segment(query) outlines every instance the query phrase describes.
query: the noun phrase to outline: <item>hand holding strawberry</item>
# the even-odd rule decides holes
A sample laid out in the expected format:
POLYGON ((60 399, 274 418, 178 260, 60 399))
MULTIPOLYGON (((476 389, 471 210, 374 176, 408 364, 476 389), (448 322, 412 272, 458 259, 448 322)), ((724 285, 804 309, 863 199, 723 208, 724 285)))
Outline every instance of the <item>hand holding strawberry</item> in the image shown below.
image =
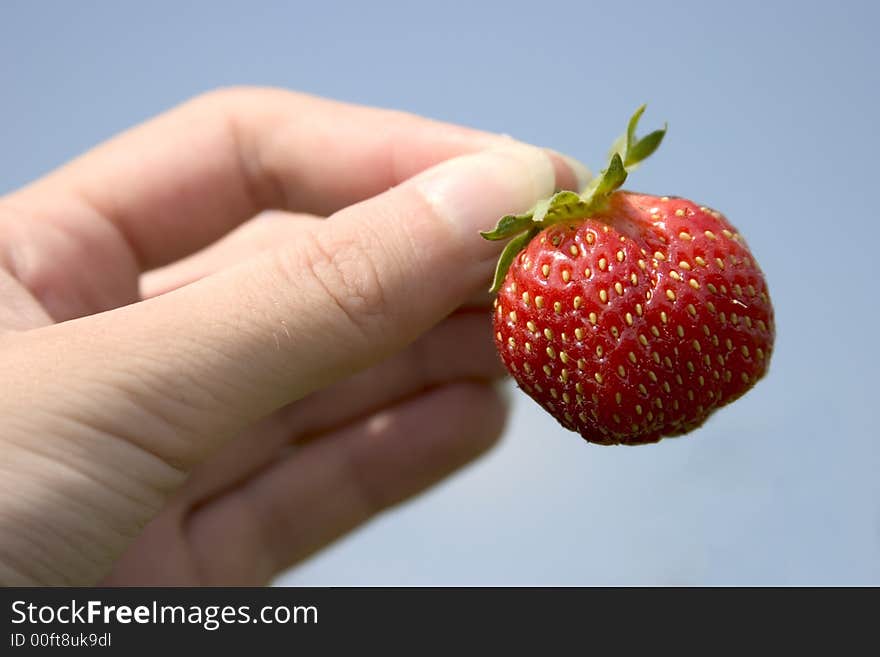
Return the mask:
POLYGON ((630 170, 656 150, 665 134, 665 128, 638 139, 635 133, 644 105, 631 117, 625 137, 614 148, 608 166, 582 193, 560 192, 524 215, 506 216, 484 238, 492 240, 511 239, 500 258, 492 290, 496 291, 494 331, 500 357, 520 387, 563 424, 589 441, 602 444, 640 444, 686 433, 700 426, 717 409, 742 396, 766 373, 774 341, 773 311, 764 276, 740 234, 719 212, 682 198, 619 191, 630 170))
POLYGON ((500 250, 476 237, 478 230, 506 210, 524 211, 559 186, 579 186, 580 168, 559 155, 501 137, 387 111, 351 106, 279 90, 238 89, 207 94, 98 148, 70 165, 0 200, 0 367, 5 377, 0 402, 0 466, 5 487, 0 506, 0 584, 261 584, 396 502, 414 495, 488 449, 503 429, 505 406, 490 382, 504 372, 485 336, 483 297, 474 301, 500 250))

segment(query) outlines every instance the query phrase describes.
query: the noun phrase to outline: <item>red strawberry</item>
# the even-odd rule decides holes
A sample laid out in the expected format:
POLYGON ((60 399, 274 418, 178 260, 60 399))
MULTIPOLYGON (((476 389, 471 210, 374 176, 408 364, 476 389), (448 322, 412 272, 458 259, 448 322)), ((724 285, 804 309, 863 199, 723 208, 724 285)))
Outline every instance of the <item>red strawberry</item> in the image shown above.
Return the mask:
POLYGON ((741 236, 719 212, 678 197, 657 197, 618 190, 630 169, 658 148, 666 128, 637 139, 634 132, 644 106, 632 116, 626 136, 606 170, 580 195, 562 191, 524 215, 504 217, 486 239, 513 238, 500 258, 493 289, 499 293, 495 302, 494 329, 500 357, 520 387, 567 427, 591 442, 606 444, 642 444, 687 432, 701 425, 715 410, 743 395, 766 373, 774 341, 773 312, 764 276, 741 236))

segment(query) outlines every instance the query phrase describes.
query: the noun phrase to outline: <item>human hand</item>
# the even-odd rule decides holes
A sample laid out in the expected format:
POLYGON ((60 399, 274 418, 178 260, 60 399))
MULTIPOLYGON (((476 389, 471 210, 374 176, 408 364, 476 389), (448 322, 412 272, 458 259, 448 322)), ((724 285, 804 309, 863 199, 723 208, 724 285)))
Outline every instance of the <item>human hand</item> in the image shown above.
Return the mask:
POLYGON ((491 340, 485 292, 499 247, 477 235, 503 214, 523 211, 558 188, 583 186, 583 169, 560 156, 504 138, 392 112, 356 107, 276 90, 243 89, 210 93, 115 139, 36 183, 0 199, 0 364, 4 377, 0 409, 0 580, 7 584, 260 584, 386 508, 417 493, 486 450, 503 430, 504 408, 491 381, 503 375, 491 340))

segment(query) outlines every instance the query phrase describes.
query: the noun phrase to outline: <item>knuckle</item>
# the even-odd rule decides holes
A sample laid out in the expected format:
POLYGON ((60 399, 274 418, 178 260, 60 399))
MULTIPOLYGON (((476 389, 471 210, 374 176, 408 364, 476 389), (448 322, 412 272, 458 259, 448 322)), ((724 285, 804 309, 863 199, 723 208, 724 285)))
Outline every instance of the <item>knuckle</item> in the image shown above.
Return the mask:
POLYGON ((218 108, 233 108, 243 103, 251 103, 255 101, 276 98, 298 96, 294 92, 275 87, 251 85, 229 85, 227 86, 220 86, 201 93, 192 98, 191 103, 218 108))
POLYGON ((298 279, 301 285, 303 274, 317 287, 319 293, 361 334, 373 336, 377 325, 388 312, 389 306, 384 283, 379 267, 383 247, 378 238, 367 230, 360 230, 358 235, 344 237, 330 236, 323 230, 307 231, 300 243, 300 257, 295 265, 285 259, 286 276, 298 279))

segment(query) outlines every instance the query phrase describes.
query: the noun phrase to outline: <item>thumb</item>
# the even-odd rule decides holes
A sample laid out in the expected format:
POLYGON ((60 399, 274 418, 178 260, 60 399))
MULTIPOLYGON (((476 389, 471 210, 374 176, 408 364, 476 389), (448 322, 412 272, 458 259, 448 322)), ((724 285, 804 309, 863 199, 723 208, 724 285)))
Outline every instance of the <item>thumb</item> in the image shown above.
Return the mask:
POLYGON ((481 239, 478 231, 490 228, 501 215, 524 211, 559 187, 576 185, 580 169, 560 156, 537 148, 515 145, 449 160, 377 196, 343 210, 262 256, 171 293, 117 310, 32 332, 29 339, 40 337, 44 357, 52 360, 55 379, 71 378, 80 382, 81 400, 99 400, 104 427, 111 422, 116 405, 129 409, 133 400, 151 419, 135 432, 129 426, 122 435, 141 442, 153 454, 186 469, 248 423, 316 389, 378 361, 409 343, 488 283, 500 246, 481 239), (116 381, 125 392, 121 400, 107 399, 116 381), (87 386, 95 386, 101 394, 88 395, 87 386))

